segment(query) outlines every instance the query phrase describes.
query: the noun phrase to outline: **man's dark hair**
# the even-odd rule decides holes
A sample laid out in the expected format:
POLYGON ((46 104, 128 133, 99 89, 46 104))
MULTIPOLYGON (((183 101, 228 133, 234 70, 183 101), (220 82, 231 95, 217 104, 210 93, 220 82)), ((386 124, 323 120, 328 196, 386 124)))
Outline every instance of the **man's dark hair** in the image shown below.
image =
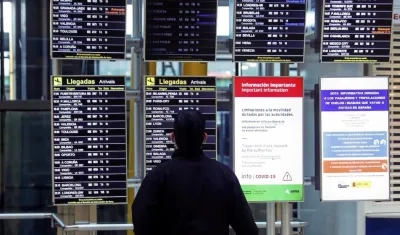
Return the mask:
POLYGON ((187 153, 192 153, 196 152, 200 150, 204 140, 205 126, 205 120, 201 112, 197 111, 189 111, 185 110, 179 112, 176 116, 174 122, 174 127, 175 141, 178 148, 180 150, 187 153))

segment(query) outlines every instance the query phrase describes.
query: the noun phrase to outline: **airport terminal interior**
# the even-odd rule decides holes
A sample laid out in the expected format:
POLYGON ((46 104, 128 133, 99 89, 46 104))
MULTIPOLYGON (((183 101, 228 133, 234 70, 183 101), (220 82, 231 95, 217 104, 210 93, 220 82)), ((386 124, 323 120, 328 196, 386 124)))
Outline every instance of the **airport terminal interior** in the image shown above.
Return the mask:
POLYGON ((144 176, 156 166, 168 160, 174 148, 168 137, 172 127, 171 121, 178 110, 198 110, 205 113, 208 139, 203 148, 206 155, 229 166, 237 175, 251 207, 261 235, 394 235, 400 232, 400 74, 400 35, 396 0, 82 0, 0 0, 0 235, 133 235, 131 204, 144 176))

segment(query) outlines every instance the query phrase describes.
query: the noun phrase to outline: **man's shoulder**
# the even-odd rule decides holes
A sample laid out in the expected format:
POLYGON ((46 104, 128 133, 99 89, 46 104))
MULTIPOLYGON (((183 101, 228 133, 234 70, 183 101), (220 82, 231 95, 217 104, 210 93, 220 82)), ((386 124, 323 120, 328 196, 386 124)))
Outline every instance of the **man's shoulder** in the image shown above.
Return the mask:
POLYGON ((213 159, 207 158, 207 161, 212 165, 221 169, 222 170, 229 172, 231 172, 231 169, 226 165, 215 159, 213 159))
MULTIPOLYGON (((148 173, 147 172, 147 177, 153 179, 159 179, 159 178, 164 176, 170 172, 177 172, 174 168, 186 167, 187 162, 179 159, 174 158, 170 160, 161 164, 154 168, 148 173)), ((226 179, 233 180, 231 179, 235 180, 236 176, 234 172, 226 165, 216 160, 208 158, 204 159, 206 163, 208 169, 214 172, 219 172, 220 174, 218 175, 224 175, 226 179)))
POLYGON ((149 175, 147 176, 154 177, 161 174, 165 172, 165 170, 172 166, 174 163, 174 159, 170 159, 170 160, 160 164, 153 168, 152 169, 151 171, 146 174, 149 175))
POLYGON ((236 177, 235 174, 230 167, 225 164, 222 163, 218 161, 213 159, 209 159, 209 164, 213 166, 214 168, 215 169, 221 172, 229 179, 234 179, 236 177))

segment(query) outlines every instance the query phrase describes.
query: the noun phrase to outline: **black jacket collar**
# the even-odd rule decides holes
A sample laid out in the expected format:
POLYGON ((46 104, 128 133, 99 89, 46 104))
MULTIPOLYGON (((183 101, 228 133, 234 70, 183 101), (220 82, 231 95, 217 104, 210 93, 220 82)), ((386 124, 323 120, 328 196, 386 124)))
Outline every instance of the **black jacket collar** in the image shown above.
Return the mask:
POLYGON ((173 153, 171 157, 172 158, 190 159, 196 159, 200 158, 204 156, 203 150, 192 151, 184 152, 182 150, 178 149, 176 149, 173 153))

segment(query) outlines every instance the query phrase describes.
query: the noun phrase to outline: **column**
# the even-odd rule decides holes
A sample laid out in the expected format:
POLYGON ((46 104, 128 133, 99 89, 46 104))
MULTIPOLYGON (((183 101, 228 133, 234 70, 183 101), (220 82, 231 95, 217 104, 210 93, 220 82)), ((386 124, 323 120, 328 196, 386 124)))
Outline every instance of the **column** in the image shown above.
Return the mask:
MULTIPOLYGON (((134 178, 134 173, 135 175, 134 168, 135 170, 134 159, 136 157, 145 157, 143 156, 134 156, 134 140, 133 138, 129 138, 128 148, 129 150, 128 173, 128 177, 129 179, 134 178)), ((128 202, 127 219, 128 223, 132 223, 132 204, 134 200, 135 195, 135 191, 133 188, 129 188, 128 191, 128 202)), ((154 75, 154 77, 157 73, 156 68, 156 62, 147 62, 149 63, 145 63, 145 74, 148 75, 154 75)), ((129 100, 131 109, 130 107, 129 123, 133 124, 134 112, 134 100, 129 100)), ((130 125, 129 128, 129 136, 134 136, 134 125, 130 125)), ((133 89, 134 87, 135 78, 131 75, 131 87, 129 88, 133 89)), ((132 230, 128 230, 126 235, 134 235, 134 232, 132 230)), ((136 81, 138 80, 137 78, 136 81)))

